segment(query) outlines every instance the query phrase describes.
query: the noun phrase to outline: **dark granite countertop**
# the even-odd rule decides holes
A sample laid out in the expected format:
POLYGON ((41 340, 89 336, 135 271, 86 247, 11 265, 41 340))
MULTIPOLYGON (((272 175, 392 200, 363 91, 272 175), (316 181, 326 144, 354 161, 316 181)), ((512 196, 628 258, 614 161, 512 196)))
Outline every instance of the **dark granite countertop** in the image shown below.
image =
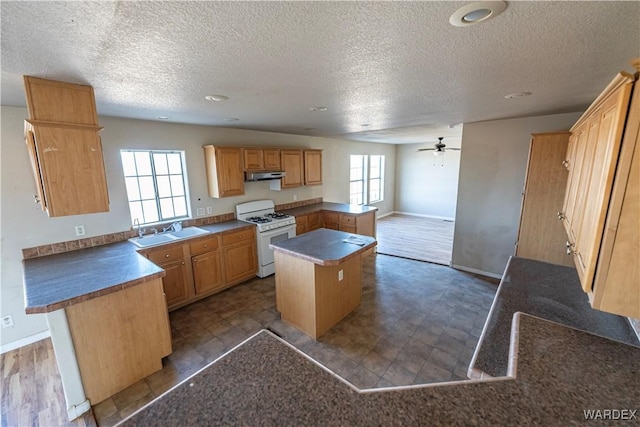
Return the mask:
POLYGON ((360 215, 377 211, 379 208, 365 205, 356 205, 339 203, 329 202, 323 202, 285 210, 281 211, 293 216, 298 216, 320 211, 324 210, 355 215, 360 215))
POLYGON ((576 271, 572 268, 518 257, 511 257, 507 265, 470 366, 469 373, 470 378, 478 378, 487 375, 496 377, 506 375, 507 371, 511 326, 514 313, 523 312, 571 327, 636 346, 640 344, 628 320, 624 317, 592 309, 588 301, 587 295, 582 291, 576 271))
MULTIPOLYGON (((138 253, 139 248, 126 241, 41 257, 23 260, 23 276, 27 314, 51 312, 75 304, 120 290, 165 275, 164 270, 138 253)), ((212 233, 221 233, 254 226, 245 222, 234 220, 199 227, 212 233)))
MULTIPOLYGON (((518 313, 514 324, 515 338, 512 343, 511 376, 498 379, 472 380, 450 383, 359 391, 282 340, 264 330, 122 421, 120 426, 159 425, 302 425, 306 426, 371 425, 587 425, 584 411, 612 409, 637 410, 640 400, 640 349, 530 316, 518 313)), ((612 425, 620 422, 599 419, 594 425, 612 425)))
POLYGON ((276 242, 270 244, 270 248, 280 252, 285 253, 294 257, 301 258, 322 266, 337 265, 354 256, 356 256, 376 246, 377 242, 374 238, 330 229, 321 228, 286 240, 276 242), (346 239, 355 238, 364 243, 362 246, 344 241, 346 239))

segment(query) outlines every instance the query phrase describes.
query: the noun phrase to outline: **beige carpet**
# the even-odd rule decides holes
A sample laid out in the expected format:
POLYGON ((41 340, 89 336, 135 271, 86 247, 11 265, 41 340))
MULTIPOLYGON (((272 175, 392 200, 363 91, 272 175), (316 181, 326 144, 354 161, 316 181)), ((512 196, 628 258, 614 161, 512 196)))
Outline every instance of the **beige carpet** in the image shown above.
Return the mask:
POLYGON ((377 253, 436 263, 449 266, 451 260, 453 240, 454 222, 437 219, 398 214, 393 214, 377 220, 377 238, 378 242, 377 253))

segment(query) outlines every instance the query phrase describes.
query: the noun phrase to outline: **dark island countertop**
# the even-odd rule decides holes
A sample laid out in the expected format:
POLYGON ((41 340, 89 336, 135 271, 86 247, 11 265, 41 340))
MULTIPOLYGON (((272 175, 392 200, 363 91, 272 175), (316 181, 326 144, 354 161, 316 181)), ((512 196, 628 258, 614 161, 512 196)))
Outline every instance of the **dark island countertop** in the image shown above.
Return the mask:
POLYGON ((507 375, 511 326, 514 313, 523 312, 571 327, 632 345, 640 345, 637 337, 628 320, 624 317, 597 310, 591 308, 586 294, 582 291, 576 271, 572 268, 518 257, 511 257, 507 265, 470 366, 469 377, 478 378, 488 375, 494 377, 507 375))
POLYGON ((288 255, 306 260, 322 266, 338 265, 350 258, 358 255, 376 246, 377 242, 374 238, 330 229, 321 228, 286 240, 275 242, 270 244, 270 248, 288 255), (345 242, 345 239, 353 241, 353 239, 362 244, 345 242))
MULTIPOLYGON (((133 286, 165 275, 164 270, 137 252, 138 248, 129 242, 125 241, 52 255, 23 260, 23 277, 25 293, 26 314, 47 313, 133 286)), ((220 233, 255 226, 241 221, 233 220, 198 227, 212 233, 220 233)), ((167 244, 176 244, 177 240, 167 244)))
MULTIPOLYGON (((285 342, 264 330, 122 421, 120 426, 155 425, 301 425, 316 426, 339 425, 581 425, 594 422, 586 420, 585 412, 609 409, 623 409, 628 416, 638 409, 640 398, 640 349, 524 314, 518 313, 513 328, 515 338, 511 344, 511 363, 510 377, 360 391, 285 342)), ((621 421, 595 420, 597 425, 613 425, 621 421)))
POLYGON ((306 215, 307 214, 324 210, 355 215, 360 215, 377 211, 379 208, 365 205, 356 205, 339 203, 329 202, 322 202, 284 210, 281 212, 294 216, 306 215))

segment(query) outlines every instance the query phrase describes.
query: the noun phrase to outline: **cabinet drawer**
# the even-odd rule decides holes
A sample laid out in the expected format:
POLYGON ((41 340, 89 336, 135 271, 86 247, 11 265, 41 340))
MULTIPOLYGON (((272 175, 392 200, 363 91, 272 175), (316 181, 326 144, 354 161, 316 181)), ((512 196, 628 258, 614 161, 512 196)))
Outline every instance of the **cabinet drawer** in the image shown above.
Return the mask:
POLYGON ((254 238, 255 234, 255 230, 253 228, 249 229, 246 229, 239 231, 223 235, 222 242, 223 246, 229 245, 235 243, 250 240, 254 238))
POLYGON ((351 215, 340 215, 340 222, 341 226, 355 226, 356 224, 356 217, 351 215))
POLYGON ((171 246, 164 248, 157 249, 152 251, 148 252, 148 258, 153 262, 160 265, 165 263, 183 259, 183 252, 182 245, 178 245, 176 246, 171 246))
POLYGON ((341 225, 340 227, 340 231, 356 234, 356 226, 341 225))
POLYGON ((218 237, 210 237, 205 239, 204 239, 193 242, 190 243, 190 247, 191 255, 195 255, 206 252, 211 251, 218 249, 218 237))

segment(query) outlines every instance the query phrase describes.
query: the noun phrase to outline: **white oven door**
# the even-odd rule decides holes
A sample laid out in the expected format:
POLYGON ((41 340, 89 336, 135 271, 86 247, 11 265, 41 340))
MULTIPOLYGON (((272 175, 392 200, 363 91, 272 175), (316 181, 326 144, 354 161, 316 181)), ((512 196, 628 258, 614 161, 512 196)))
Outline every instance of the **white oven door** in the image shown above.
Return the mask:
POLYGON ((269 244, 272 243, 288 239, 296 236, 296 226, 295 225, 290 225, 276 229, 258 233, 258 240, 259 259, 262 266, 268 265, 274 263, 274 254, 273 250, 269 248, 269 244))

